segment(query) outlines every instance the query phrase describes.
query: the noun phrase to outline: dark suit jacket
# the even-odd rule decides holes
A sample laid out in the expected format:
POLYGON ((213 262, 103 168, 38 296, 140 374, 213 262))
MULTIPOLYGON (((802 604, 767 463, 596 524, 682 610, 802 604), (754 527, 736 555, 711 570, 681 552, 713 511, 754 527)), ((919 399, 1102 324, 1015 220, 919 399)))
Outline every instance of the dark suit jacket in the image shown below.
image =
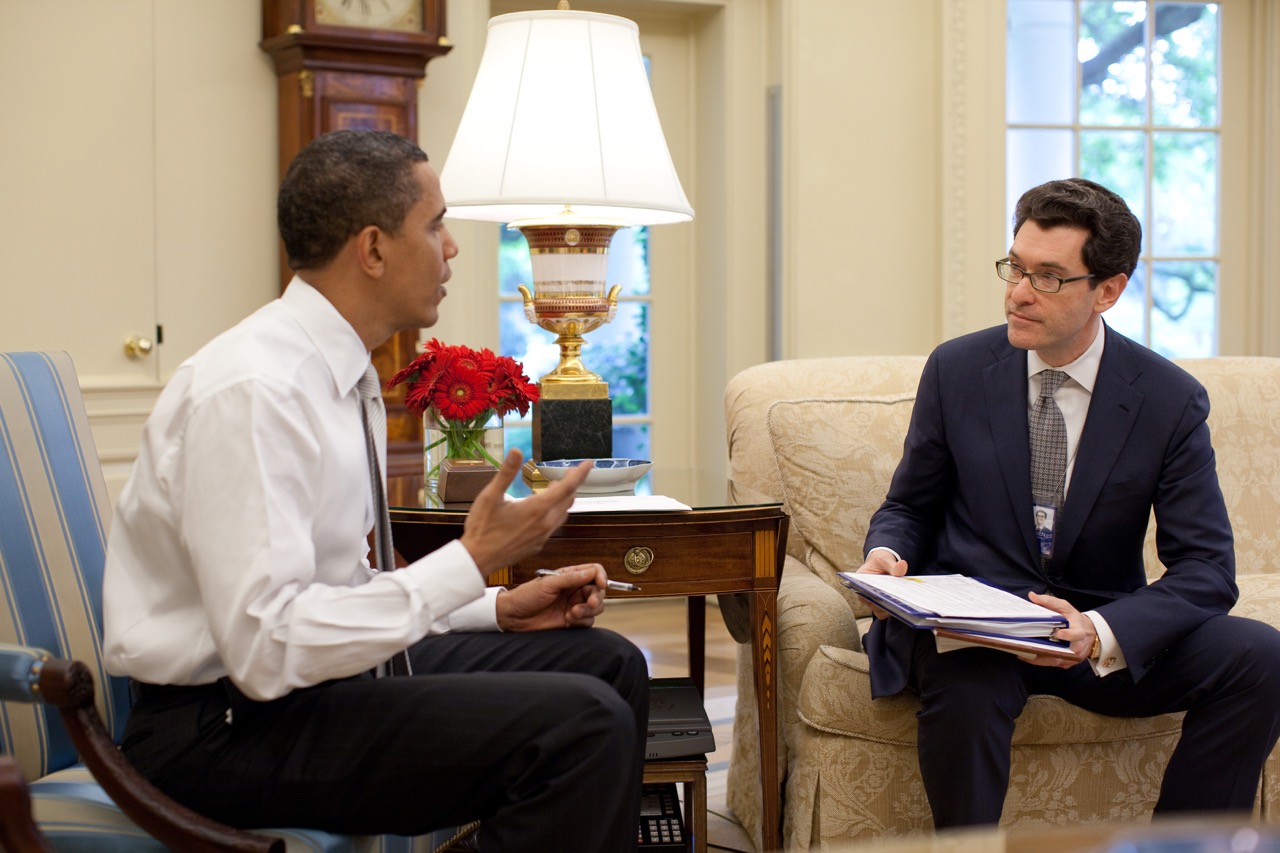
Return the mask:
MULTIPOLYGON (((923 371, 901 462, 892 480, 887 499, 871 520, 864 550, 883 545, 899 552, 913 574, 957 573, 981 577, 1018 595, 1046 591, 1069 600, 1081 611, 1097 610, 1114 631, 1135 680, 1142 678, 1159 654, 1210 616, 1227 612, 1236 600, 1232 533, 1219 486, 1206 418, 1210 404, 1202 385, 1176 365, 1107 328, 1104 351, 1063 508, 1057 514, 1055 551, 1047 570, 1042 570, 1034 531, 1029 470, 1026 352, 1009 345, 1004 325, 945 342, 932 353, 923 371), (1158 553, 1168 572, 1148 586, 1141 553, 1152 507, 1156 513, 1158 553)), ((874 696, 891 695, 906 687, 913 629, 895 620, 875 623, 867 639, 874 696)))

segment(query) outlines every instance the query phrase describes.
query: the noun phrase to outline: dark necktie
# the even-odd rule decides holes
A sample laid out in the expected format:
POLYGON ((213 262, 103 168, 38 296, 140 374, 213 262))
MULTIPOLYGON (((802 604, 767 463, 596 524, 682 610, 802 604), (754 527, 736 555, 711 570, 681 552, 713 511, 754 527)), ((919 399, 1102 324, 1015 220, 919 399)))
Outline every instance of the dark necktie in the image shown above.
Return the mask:
MULTIPOLYGON (((379 378, 375 368, 371 363, 357 386, 361 401, 361 411, 375 512, 375 552, 378 571, 395 570, 394 554, 388 505, 377 452, 375 435, 385 435, 386 419, 379 378)), ((400 651, 384 665, 392 675, 408 675, 412 673, 406 651, 400 651)), ((377 674, 383 674, 381 666, 377 674)))

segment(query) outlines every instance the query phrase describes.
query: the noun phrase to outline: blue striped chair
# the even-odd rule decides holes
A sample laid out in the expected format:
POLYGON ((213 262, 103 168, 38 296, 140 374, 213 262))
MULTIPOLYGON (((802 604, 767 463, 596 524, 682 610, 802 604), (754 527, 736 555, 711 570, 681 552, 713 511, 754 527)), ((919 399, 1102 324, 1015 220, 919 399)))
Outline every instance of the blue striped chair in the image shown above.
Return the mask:
POLYGON ((101 655, 101 593, 110 506, 72 361, 65 353, 0 353, 0 753, 0 844, 14 852, 29 850, 106 853, 113 851, 347 851, 401 853, 445 850, 475 827, 444 830, 419 838, 342 836, 311 830, 273 829, 245 832, 210 821, 174 803, 131 769, 117 749, 130 701, 127 680, 106 674, 101 655), (33 815, 35 826, 20 826, 33 815))

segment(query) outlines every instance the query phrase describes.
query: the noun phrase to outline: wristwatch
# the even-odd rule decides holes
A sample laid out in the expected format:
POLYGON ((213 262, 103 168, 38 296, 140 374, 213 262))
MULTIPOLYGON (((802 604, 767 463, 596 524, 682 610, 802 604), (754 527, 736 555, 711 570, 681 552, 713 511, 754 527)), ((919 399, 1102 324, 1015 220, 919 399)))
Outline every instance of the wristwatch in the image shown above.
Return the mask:
POLYGON ((1091 660, 1097 660, 1100 658, 1101 646, 1101 641, 1099 636, 1095 632, 1095 636, 1089 658, 1091 660))

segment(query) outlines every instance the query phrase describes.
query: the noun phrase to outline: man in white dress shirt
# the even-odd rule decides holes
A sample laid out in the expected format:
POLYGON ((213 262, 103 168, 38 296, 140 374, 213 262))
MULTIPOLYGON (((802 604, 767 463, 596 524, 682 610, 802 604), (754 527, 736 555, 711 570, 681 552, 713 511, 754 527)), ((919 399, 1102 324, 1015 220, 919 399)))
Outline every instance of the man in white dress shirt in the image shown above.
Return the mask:
MULTIPOLYGON (((358 389, 373 350, 399 330, 433 326, 458 247, 448 229, 438 177, 417 145, 390 133, 343 131, 320 137, 299 153, 280 186, 278 219, 294 278, 281 297, 215 339, 180 366, 156 403, 111 529, 105 581, 105 649, 110 671, 132 678, 137 696, 122 749, 159 788, 201 813, 241 827, 306 826, 348 833, 409 835, 480 819, 482 850, 618 851, 634 847, 648 707, 647 665, 637 648, 614 633, 589 627, 603 608, 606 575, 600 565, 585 565, 508 590, 484 588, 487 573, 538 552, 565 517, 585 469, 518 503, 503 500, 522 460, 514 450, 468 516, 463 538, 397 571, 372 572, 366 543, 375 518, 358 389), (371 671, 407 647, 414 675, 376 679, 371 671)), ((376 444, 385 471, 385 434, 376 444)))

